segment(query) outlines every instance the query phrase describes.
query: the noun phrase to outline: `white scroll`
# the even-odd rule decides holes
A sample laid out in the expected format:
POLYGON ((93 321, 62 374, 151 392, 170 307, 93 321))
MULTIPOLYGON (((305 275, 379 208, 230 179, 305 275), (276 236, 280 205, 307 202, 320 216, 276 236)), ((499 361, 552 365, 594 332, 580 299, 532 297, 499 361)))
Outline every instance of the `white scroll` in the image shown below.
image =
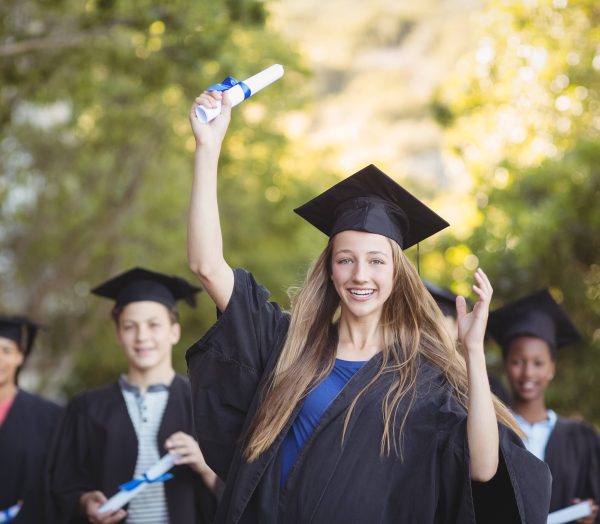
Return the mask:
MULTIPOLYGON (((150 483, 142 477, 139 477, 140 482, 137 486, 130 490, 122 489, 103 504, 99 509, 99 513, 111 512, 112 513, 120 509, 142 491, 148 487, 150 483)), ((177 458, 176 454, 167 453, 154 465, 145 473, 144 477, 150 480, 158 478, 169 471, 174 465, 177 458)))
POLYGON ((547 524, 563 524, 578 520, 584 517, 591 515, 592 509, 589 502, 585 501, 562 509, 549 514, 547 524))
MULTIPOLYGON (((282 77, 284 73, 283 65, 275 64, 268 68, 226 89, 232 106, 236 106, 244 100, 282 77)), ((196 117, 203 123, 208 123, 221 113, 221 106, 219 102, 218 107, 212 108, 207 108, 199 105, 196 109, 196 117)))

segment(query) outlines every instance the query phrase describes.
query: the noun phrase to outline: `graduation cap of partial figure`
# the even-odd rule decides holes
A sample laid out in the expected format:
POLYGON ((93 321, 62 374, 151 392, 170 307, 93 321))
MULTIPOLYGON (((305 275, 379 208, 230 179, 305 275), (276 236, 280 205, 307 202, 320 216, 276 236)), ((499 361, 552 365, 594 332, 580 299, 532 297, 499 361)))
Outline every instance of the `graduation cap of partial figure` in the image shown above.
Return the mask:
POLYGON ((299 215, 330 237, 347 230, 354 230, 380 234, 396 241, 403 250, 408 248, 449 226, 448 223, 374 165, 370 165, 340 182, 308 202, 294 210, 299 215))
POLYGON ((445 316, 449 316, 456 317, 456 295, 447 289, 436 285, 425 279, 422 280, 426 288, 432 296, 440 309, 445 316))
POLYGON ((20 316, 0 315, 0 336, 12 340, 17 343, 20 350, 27 356, 30 352, 33 346, 38 329, 43 327, 24 316, 20 316))
POLYGON ((530 336, 540 338, 548 343, 553 354, 557 349, 581 341, 581 335, 566 314, 559 305, 552 297, 548 290, 544 289, 510 303, 490 313, 488 324, 488 328, 494 338, 500 345, 505 355, 513 339, 520 336, 530 336))
POLYGON ((160 303, 170 308, 174 306, 178 300, 183 299, 192 307, 196 306, 195 294, 201 291, 200 287, 191 284, 181 277, 168 275, 139 267, 136 267, 112 278, 91 290, 96 295, 115 300, 115 307, 122 307, 132 302, 145 301, 152 301, 160 303))

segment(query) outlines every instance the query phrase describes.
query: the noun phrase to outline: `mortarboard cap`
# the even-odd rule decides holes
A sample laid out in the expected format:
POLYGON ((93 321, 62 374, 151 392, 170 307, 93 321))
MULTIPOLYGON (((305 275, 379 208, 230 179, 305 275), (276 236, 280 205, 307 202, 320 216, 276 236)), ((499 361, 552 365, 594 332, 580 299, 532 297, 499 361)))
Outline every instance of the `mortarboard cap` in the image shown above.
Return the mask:
POLYGON ((369 165, 335 185, 310 201, 294 210, 299 215, 330 237, 346 230, 364 231, 383 235, 396 241, 402 249, 406 249, 449 226, 447 222, 375 166, 369 165))
POLYGON ((15 341, 26 357, 31 351, 38 329, 42 327, 26 317, 22 316, 18 316, 0 315, 0 336, 11 340, 15 341))
POLYGON ((115 306, 120 307, 136 301, 151 301, 158 302, 170 308, 175 305, 177 300, 183 299, 191 306, 196 306, 195 294, 201 291, 200 287, 191 284, 182 278, 148 270, 140 267, 136 267, 117 276, 92 289, 91 292, 99 296, 115 300, 115 306))
POLYGON ((456 317, 456 295, 449 290, 436 285, 422 278, 422 280, 426 288, 432 296, 440 309, 445 316, 449 316, 456 317))
POLYGON ((580 341, 581 335, 561 308, 552 297, 547 288, 510 303, 490 313, 488 324, 489 331, 502 348, 505 355, 511 341, 518 336, 531 336, 539 338, 547 342, 552 352, 561 347, 580 341))

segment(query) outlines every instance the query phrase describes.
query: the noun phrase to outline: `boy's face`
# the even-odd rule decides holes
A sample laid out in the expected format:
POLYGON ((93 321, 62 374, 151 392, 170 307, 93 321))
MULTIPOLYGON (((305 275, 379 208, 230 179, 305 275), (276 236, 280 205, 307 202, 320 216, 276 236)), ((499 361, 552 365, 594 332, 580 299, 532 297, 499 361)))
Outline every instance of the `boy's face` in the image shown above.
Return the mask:
POLYGON ((141 301, 128 304, 122 311, 117 322, 117 340, 124 350, 130 366, 140 371, 147 371, 158 367, 168 362, 170 365, 172 348, 180 339, 180 324, 172 322, 167 308, 161 303, 150 301, 141 301))
POLYGON ((17 343, 11 339, 0 336, 0 388, 9 384, 14 384, 17 370, 23 363, 24 359, 24 355, 20 350, 17 343))

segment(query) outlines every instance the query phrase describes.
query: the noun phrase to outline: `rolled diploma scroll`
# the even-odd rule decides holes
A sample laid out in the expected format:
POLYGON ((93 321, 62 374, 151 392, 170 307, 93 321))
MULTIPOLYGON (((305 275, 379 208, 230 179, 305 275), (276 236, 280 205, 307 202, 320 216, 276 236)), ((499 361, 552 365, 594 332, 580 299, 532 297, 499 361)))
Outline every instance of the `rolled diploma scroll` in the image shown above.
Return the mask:
POLYGON ((16 517, 22 507, 18 504, 16 504, 5 510, 0 510, 0 523, 7 523, 12 521, 16 517))
MULTIPOLYGON (((138 494, 150 485, 148 482, 143 482, 131 490, 127 491, 122 489, 103 504, 98 510, 99 513, 114 512, 118 510, 124 506, 138 494)), ((167 453, 155 464, 146 472, 146 476, 150 479, 156 479, 170 470, 174 465, 177 458, 176 454, 167 453)))
MULTIPOLYGON (((243 101, 247 97, 244 90, 240 84, 245 84, 248 88, 250 92, 249 97, 277 80, 283 76, 284 72, 283 66, 279 64, 275 64, 266 69, 230 88, 227 91, 232 107, 237 105, 243 101)), ((221 105, 219 101, 218 107, 212 108, 207 108, 199 105, 196 109, 196 114, 199 120, 203 123, 208 123, 221 113, 221 105)))
POLYGON ((586 501, 561 509, 550 514, 547 521, 547 524, 563 524, 571 522, 587 516, 591 515, 592 511, 589 502, 586 501))

